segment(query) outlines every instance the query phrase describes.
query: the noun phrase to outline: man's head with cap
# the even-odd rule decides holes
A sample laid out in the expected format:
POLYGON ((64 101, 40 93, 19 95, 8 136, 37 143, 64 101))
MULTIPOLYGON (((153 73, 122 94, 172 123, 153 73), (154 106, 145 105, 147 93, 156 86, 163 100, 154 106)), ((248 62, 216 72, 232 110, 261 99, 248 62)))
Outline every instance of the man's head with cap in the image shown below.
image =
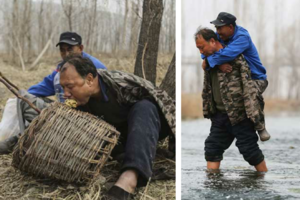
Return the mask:
POLYGON ((60 35, 60 37, 59 42, 55 45, 60 47, 60 52, 62 59, 64 59, 70 54, 81 54, 83 50, 82 39, 80 35, 74 32, 65 32, 60 35))
POLYGON ((224 12, 220 12, 216 20, 209 22, 212 24, 214 24, 221 39, 225 41, 229 39, 234 33, 235 27, 236 25, 235 20, 236 22, 236 17, 233 15, 229 13, 224 12))

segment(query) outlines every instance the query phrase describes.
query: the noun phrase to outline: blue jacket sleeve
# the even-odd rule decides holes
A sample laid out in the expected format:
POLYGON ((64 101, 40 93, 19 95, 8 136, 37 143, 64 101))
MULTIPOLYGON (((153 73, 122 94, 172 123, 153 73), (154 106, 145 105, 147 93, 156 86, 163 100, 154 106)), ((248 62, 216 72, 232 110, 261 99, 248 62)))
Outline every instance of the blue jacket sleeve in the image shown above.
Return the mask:
POLYGON ((54 85, 54 78, 57 73, 57 71, 53 71, 53 73, 45 77, 42 81, 35 85, 31 86, 28 90, 29 93, 38 97, 44 97, 51 96, 55 94, 54 85))
POLYGON ((249 39, 247 36, 241 35, 242 36, 238 36, 234 41, 224 48, 207 57, 208 62, 211 68, 212 68, 217 65, 220 65, 233 60, 239 55, 243 53, 249 46, 250 44, 249 39))

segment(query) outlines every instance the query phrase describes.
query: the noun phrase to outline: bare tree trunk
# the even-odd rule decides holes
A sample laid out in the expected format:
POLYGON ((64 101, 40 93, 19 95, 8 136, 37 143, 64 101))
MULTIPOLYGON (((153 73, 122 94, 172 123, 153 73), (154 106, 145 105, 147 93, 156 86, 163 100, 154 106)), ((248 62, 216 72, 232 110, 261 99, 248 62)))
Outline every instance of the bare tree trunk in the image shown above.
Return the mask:
POLYGON ((127 36, 126 32, 127 34, 126 29, 127 25, 128 11, 128 0, 125 0, 125 12, 123 26, 123 31, 121 32, 122 40, 121 39, 122 43, 122 51, 124 51, 125 53, 126 49, 126 34, 127 36))
POLYGON ((61 0, 61 4, 63 8, 64 12, 65 16, 66 15, 68 22, 69 27, 69 31, 72 31, 72 16, 73 6, 73 2, 72 0, 68 0, 68 2, 64 2, 67 0, 61 0))
POLYGON ((42 0, 40 4, 40 8, 38 20, 38 24, 39 28, 38 33, 38 51, 42 50, 44 46, 44 41, 45 35, 44 37, 45 31, 44 20, 42 19, 44 19, 43 15, 44 11, 44 0, 42 0))
MULTIPOLYGON (((87 48, 91 51, 89 52, 92 53, 93 47, 92 42, 93 44, 93 35, 95 28, 97 13, 97 0, 94 0, 93 3, 93 7, 92 5, 93 10, 91 14, 89 14, 88 25, 88 33, 86 39, 87 42, 86 43, 87 48)), ((88 10, 90 9, 89 7, 88 10)))
MULTIPOLYGON (((10 30, 10 32, 16 32, 19 23, 18 22, 19 6, 17 0, 14 0, 13 3, 13 7, 12 20, 12 24, 10 30)), ((14 48, 15 44, 11 38, 10 44, 12 51, 12 60, 13 64, 17 64, 16 57, 16 55, 20 56, 17 53, 16 49, 14 48)))
POLYGON ((258 15, 261 16, 257 19, 259 19, 257 22, 257 35, 259 35, 258 39, 257 40, 257 49, 259 53, 259 56, 262 62, 264 65, 263 61, 266 59, 264 59, 265 51, 263 50, 265 38, 264 29, 266 24, 264 18, 265 20, 264 14, 265 16, 265 2, 263 1, 261 1, 260 4, 257 4, 258 15))
POLYGON ((159 85, 160 89, 161 89, 165 91, 169 94, 169 96, 173 98, 173 100, 175 100, 176 94, 176 60, 176 51, 173 56, 172 60, 170 64, 167 72, 160 86, 159 85))
POLYGON ((121 26, 119 26, 115 19, 115 15, 112 13, 110 13, 111 25, 111 26, 115 25, 113 26, 115 27, 111 27, 110 32, 111 32, 110 35, 110 40, 112 47, 112 53, 116 55, 120 55, 116 52, 119 50, 120 42, 121 26))
POLYGON ((27 0, 25 3, 24 17, 23 21, 24 27, 22 36, 23 34, 24 38, 23 36, 23 41, 22 48, 24 52, 24 57, 26 60, 27 63, 29 61, 31 56, 32 56, 32 47, 31 36, 32 38, 31 31, 31 22, 32 4, 32 0, 27 0), (27 50, 26 48, 27 45, 27 50))
MULTIPOLYGON (((272 67, 274 67, 273 68, 272 72, 274 73, 273 76, 273 89, 272 93, 275 94, 275 98, 276 97, 280 96, 278 88, 280 88, 280 82, 278 81, 279 75, 279 67, 281 63, 278 63, 278 61, 275 61, 272 67)), ((274 45, 274 58, 278 58, 280 54, 279 49, 280 49, 279 46, 278 42, 275 42, 274 45)), ((275 41, 279 41, 280 35, 280 30, 278 26, 275 26, 274 35, 275 41)), ((280 13, 279 1, 276 0, 275 3, 275 13, 280 13)), ((275 18, 276 22, 277 21, 280 19, 278 15, 276 15, 275 18)))
POLYGON ((139 40, 137 52, 137 56, 135 66, 134 74, 144 78, 150 81, 155 85, 156 83, 156 69, 158 52, 159 38, 162 18, 163 12, 163 4, 162 0, 144 0, 143 7, 143 17, 139 40))
POLYGON ((15 48, 12 42, 12 40, 13 39, 9 38, 8 39, 12 48, 18 56, 20 60, 22 68, 22 69, 24 72, 26 68, 25 67, 24 60, 22 54, 22 49, 19 41, 17 37, 15 38, 17 42, 18 49, 15 48))
POLYGON ((140 22, 139 23, 139 18, 142 18, 139 16, 140 0, 138 0, 138 2, 137 3, 133 2, 131 2, 132 15, 131 24, 131 31, 129 45, 130 53, 132 53, 132 54, 137 51, 137 39, 138 35, 137 33, 139 28, 140 22))
POLYGON ((38 63, 41 58, 42 58, 44 54, 47 50, 50 45, 55 32, 57 28, 60 23, 60 21, 62 17, 60 16, 55 27, 52 30, 52 32, 49 39, 48 40, 46 44, 41 52, 32 64, 29 69, 29 70, 33 70, 38 63))

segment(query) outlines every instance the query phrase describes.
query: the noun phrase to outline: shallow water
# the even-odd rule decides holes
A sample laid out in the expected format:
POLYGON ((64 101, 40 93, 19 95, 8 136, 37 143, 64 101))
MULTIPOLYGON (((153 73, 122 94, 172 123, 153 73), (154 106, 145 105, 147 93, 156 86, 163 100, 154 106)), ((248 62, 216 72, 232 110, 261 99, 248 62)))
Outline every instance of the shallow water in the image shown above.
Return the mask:
POLYGON ((270 117, 266 119, 267 129, 271 135, 271 140, 263 143, 259 142, 260 147, 264 153, 269 171, 266 173, 257 173, 254 168, 245 161, 235 145, 235 140, 231 146, 224 154, 224 159, 221 165, 221 170, 218 172, 206 172, 206 162, 204 158, 204 141, 209 133, 211 122, 207 119, 202 119, 191 121, 183 121, 182 127, 182 199, 186 200, 195 199, 213 199, 217 200, 230 199, 244 200, 249 199, 253 200, 270 199, 282 200, 291 199, 300 199, 300 116, 287 116, 283 117, 270 117))

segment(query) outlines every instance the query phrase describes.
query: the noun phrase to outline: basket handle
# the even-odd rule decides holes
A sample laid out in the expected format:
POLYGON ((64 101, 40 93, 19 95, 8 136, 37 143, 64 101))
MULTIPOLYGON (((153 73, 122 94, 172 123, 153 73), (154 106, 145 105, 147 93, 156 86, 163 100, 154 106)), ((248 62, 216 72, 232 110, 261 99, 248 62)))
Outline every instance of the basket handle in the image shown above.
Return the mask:
POLYGON ((19 88, 8 80, 0 71, 0 82, 2 82, 16 97, 23 100, 24 101, 31 107, 40 114, 41 110, 40 110, 32 103, 27 99, 24 97, 18 94, 19 88))

